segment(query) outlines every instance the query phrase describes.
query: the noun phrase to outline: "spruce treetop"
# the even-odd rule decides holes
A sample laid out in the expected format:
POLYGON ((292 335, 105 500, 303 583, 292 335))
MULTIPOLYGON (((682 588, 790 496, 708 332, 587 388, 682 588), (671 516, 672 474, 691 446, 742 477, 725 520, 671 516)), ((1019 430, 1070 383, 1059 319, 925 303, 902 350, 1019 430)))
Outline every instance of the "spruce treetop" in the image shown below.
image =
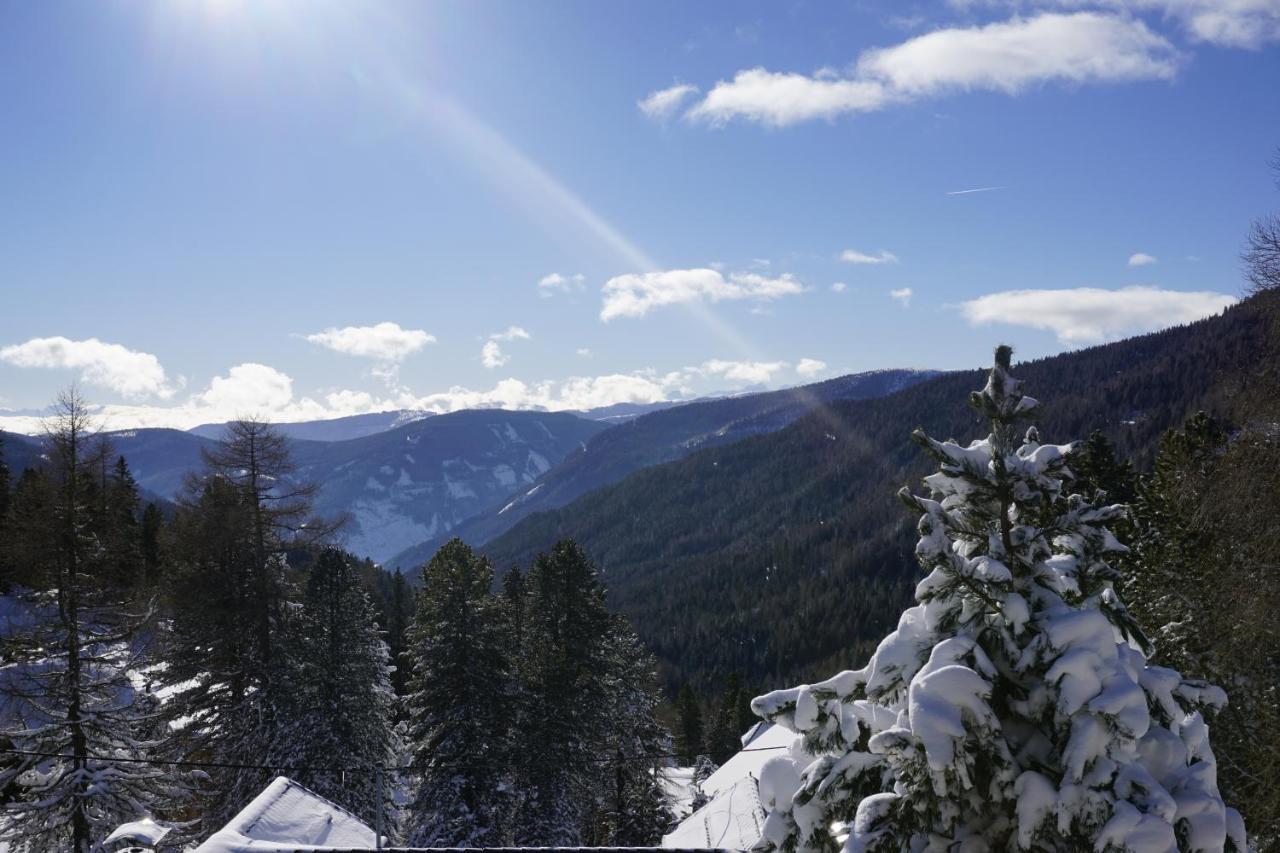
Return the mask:
POLYGON ((985 386, 969 402, 991 422, 990 435, 964 446, 916 431, 915 438, 939 465, 925 481, 928 497, 902 490, 901 498, 920 515, 916 556, 926 575, 914 591, 916 600, 863 669, 840 674, 825 682, 771 693, 753 700, 755 713, 798 733, 789 756, 770 760, 760 775, 761 800, 769 814, 761 846, 772 850, 927 851, 1217 851, 1245 849, 1243 822, 1220 798, 1206 717, 1226 701, 1222 690, 1147 663, 1143 636, 1116 593, 1110 558, 1125 550, 1107 527, 1125 515, 1125 507, 1074 492, 1069 462, 1077 444, 1043 444, 1032 421, 1038 405, 1011 373, 1011 349, 1001 346, 985 386))

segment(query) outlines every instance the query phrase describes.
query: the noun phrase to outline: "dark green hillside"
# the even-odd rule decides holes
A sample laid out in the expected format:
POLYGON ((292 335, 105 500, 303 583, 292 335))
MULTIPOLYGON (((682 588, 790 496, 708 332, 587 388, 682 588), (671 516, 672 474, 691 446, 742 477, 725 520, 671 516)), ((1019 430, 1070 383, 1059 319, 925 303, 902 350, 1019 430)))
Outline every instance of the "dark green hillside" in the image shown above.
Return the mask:
POLYGON ((450 530, 398 554, 387 565, 413 571, 425 563, 446 541, 456 536, 472 544, 483 544, 503 534, 529 515, 561 507, 589 492, 619 481, 636 470, 685 457, 699 449, 726 444, 751 436, 778 431, 814 408, 837 401, 884 396, 935 376, 937 371, 907 370, 883 370, 843 376, 788 389, 692 402, 645 414, 596 435, 544 475, 529 489, 450 530))
MULTIPOLYGON (((784 683, 856 663, 893 624, 915 580, 913 520, 894 496, 902 484, 915 484, 928 465, 909 436, 914 427, 966 441, 979 436, 980 424, 966 406, 967 395, 984 381, 982 370, 944 375, 884 398, 834 403, 777 432, 702 451, 685 459, 634 473, 623 481, 583 496, 559 510, 532 516, 484 548, 502 569, 522 563, 560 537, 574 537, 601 566, 615 606, 626 613, 665 665, 669 685, 688 679, 707 685, 716 674, 745 671, 753 684, 784 683)), ((1160 433, 1200 407, 1220 411, 1244 381, 1245 369, 1262 359, 1267 325, 1254 299, 1211 319, 1150 335, 1019 365, 1016 373, 1045 404, 1040 428, 1046 441, 1071 441, 1099 428, 1141 465, 1150 458, 1160 433)))

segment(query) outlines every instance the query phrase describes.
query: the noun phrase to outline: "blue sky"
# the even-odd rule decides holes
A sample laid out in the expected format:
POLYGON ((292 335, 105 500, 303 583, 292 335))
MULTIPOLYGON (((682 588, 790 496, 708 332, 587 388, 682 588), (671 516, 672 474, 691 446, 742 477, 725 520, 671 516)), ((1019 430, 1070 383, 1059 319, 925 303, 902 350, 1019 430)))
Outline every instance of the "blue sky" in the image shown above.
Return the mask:
POLYGON ((1280 140, 1280 3, 1275 0, 1063 0, 933 3, 371 3, 177 0, 170 2, 0 3, 0 269, 5 305, 0 322, 0 427, 32 428, 28 415, 75 379, 113 426, 183 425, 251 413, 292 420, 398 407, 575 407, 792 384, 870 368, 979 366, 999 340, 1031 358, 1217 312, 1242 291, 1238 255, 1250 219, 1277 206, 1269 161, 1280 140))

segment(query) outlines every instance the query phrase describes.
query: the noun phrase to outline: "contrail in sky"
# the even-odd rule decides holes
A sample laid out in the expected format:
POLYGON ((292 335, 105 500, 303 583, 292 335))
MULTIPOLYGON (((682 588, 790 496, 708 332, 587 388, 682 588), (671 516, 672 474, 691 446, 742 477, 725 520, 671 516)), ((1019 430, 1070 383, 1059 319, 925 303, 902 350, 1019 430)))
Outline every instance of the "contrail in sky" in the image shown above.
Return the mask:
POLYGON ((951 196, 962 195, 974 193, 978 193, 991 191, 1002 190, 1006 188, 1005 186, 992 186, 956 191, 950 191, 945 193, 946 195, 951 196))

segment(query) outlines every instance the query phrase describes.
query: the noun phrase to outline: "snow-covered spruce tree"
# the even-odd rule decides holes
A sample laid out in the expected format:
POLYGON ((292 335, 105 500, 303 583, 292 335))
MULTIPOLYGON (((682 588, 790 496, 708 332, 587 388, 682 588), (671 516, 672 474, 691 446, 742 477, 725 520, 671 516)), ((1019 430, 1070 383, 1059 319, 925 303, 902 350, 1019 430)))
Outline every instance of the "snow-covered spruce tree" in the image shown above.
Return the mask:
MULTIPOLYGON (((391 686, 391 669, 387 649, 377 625, 373 607, 348 556, 335 548, 324 548, 310 571, 302 606, 284 637, 288 653, 296 657, 296 664, 288 668, 295 682, 287 692, 294 706, 283 716, 285 725, 277 734, 276 755, 289 755, 289 764, 300 767, 342 766, 367 769, 396 766, 401 747, 394 730, 395 699, 391 686)), ((294 772, 295 779, 310 789, 351 811, 372 827, 380 807, 388 831, 392 830, 394 778, 385 778, 380 799, 374 772, 344 773, 324 770, 294 772)))
POLYGON ((154 732, 155 703, 137 690, 131 677, 147 663, 149 606, 131 602, 123 590, 109 582, 111 573, 104 544, 116 533, 90 510, 87 481, 94 475, 88 462, 97 442, 84 401, 73 391, 60 396, 47 436, 47 482, 51 487, 45 513, 38 517, 24 508, 18 533, 48 545, 47 559, 23 573, 33 587, 0 598, 3 650, 0 669, 0 740, 26 752, 0 769, 0 788, 10 800, 0 813, 0 837, 15 852, 57 850, 85 853, 121 822, 147 815, 168 797, 167 775, 157 768, 110 760, 141 758, 160 745, 149 739, 154 732))
POLYGON ((991 435, 966 447, 915 434, 941 468, 925 480, 932 496, 901 495, 921 516, 916 554, 927 575, 916 588, 917 605, 908 609, 864 669, 754 699, 755 712, 798 733, 789 755, 771 760, 762 771, 759 790, 768 814, 762 848, 785 851, 834 849, 842 840, 847 851, 1134 851, 1143 852, 1244 850, 1243 822, 1219 797, 1204 711, 1226 701, 1221 690, 1147 663, 1140 633, 1117 596, 1107 556, 1124 550, 1105 526, 1126 510, 1071 493, 1070 446, 1042 445, 1033 427, 1018 437, 1038 405, 1010 374, 1010 348, 1000 346, 985 389, 972 395, 972 405, 992 422, 991 435))
POLYGON ((599 807, 601 818, 594 843, 601 846, 632 847, 657 845, 674 822, 672 807, 658 773, 671 736, 657 719, 656 711, 662 700, 656 686, 656 662, 623 617, 614 616, 610 635, 605 640, 608 702, 605 742, 596 749, 600 758, 614 760, 598 762, 604 775, 598 788, 607 793, 599 807))
POLYGON ((443 546, 426 567, 407 646, 413 665, 408 702, 408 734, 412 749, 411 768, 416 786, 405 814, 406 836, 413 846, 458 847, 499 846, 504 820, 510 809, 508 717, 513 691, 504 624, 498 600, 490 592, 494 574, 490 563, 456 538, 443 546))

